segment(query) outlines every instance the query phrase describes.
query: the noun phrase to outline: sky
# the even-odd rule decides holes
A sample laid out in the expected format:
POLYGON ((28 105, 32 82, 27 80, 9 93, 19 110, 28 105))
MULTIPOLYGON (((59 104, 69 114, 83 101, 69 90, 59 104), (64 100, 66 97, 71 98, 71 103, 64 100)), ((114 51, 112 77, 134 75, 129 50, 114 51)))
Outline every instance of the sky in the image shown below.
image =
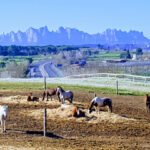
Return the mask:
POLYGON ((0 0, 0 33, 7 33, 11 31, 15 31, 15 32, 19 30, 24 31, 28 29, 29 27, 38 28, 46 25, 50 31, 57 30, 60 26, 67 27, 76 28, 83 31, 93 34, 94 33, 102 32, 109 28, 113 29, 115 28, 119 30, 120 29, 124 31, 135 30, 142 31, 146 37, 150 37, 150 9, 149 11, 150 4, 150 0, 0 0))

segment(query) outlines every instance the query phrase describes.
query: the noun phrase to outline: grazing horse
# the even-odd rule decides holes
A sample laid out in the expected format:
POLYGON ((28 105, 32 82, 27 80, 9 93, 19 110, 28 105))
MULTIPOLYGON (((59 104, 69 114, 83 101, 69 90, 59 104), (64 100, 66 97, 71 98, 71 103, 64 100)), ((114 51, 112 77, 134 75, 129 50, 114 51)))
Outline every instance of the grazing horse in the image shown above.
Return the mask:
POLYGON ((6 120, 8 113, 8 106, 4 105, 1 105, 0 108, 0 117, 1 129, 2 133, 5 132, 6 132, 6 120))
POLYGON ((34 96, 33 97, 31 92, 27 98, 27 101, 33 101, 34 103, 34 101, 38 102, 39 100, 39 98, 34 96))
POLYGON ((59 85, 56 90, 56 93, 59 94, 59 99, 61 100, 62 104, 66 101, 64 100, 68 100, 71 104, 73 101, 73 96, 74 96, 72 91, 68 90, 68 91, 63 90, 59 85))
POLYGON ((43 92, 43 96, 42 101, 45 99, 45 95, 47 98, 47 102, 48 100, 49 95, 52 101, 52 96, 56 95, 56 93, 60 102, 59 93, 57 95, 56 90, 58 89, 48 89, 43 92))
POLYGON ((92 109, 94 106, 99 113, 99 108, 102 107, 108 106, 106 107, 108 107, 108 111, 111 112, 112 112, 112 100, 109 98, 102 98, 97 97, 93 98, 90 104, 89 108, 89 112, 90 114, 93 110, 92 109))
POLYGON ((147 112, 150 113, 150 97, 147 93, 145 96, 146 109, 147 112))

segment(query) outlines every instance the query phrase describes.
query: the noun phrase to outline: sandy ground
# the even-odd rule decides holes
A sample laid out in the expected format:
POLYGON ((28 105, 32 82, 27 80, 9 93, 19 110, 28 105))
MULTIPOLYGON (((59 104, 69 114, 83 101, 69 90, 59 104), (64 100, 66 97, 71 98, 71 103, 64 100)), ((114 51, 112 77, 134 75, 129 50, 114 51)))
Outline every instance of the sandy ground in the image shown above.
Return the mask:
POLYGON ((106 109, 102 109, 99 114, 95 112, 89 114, 87 110, 90 101, 92 97, 86 93, 76 92, 75 95, 75 100, 73 105, 67 104, 62 106, 57 99, 53 99, 53 101, 43 102, 40 98, 40 102, 26 102, 27 95, 23 93, 14 93, 8 92, 6 96, 3 91, 1 91, 0 104, 9 106, 9 114, 7 122, 7 133, 0 133, 0 149, 9 150, 9 149, 16 150, 20 149, 24 150, 28 149, 29 150, 36 149, 43 150, 53 150, 58 149, 56 150, 87 149, 91 150, 104 149, 110 149, 114 150, 127 149, 145 149, 150 149, 150 114, 145 113, 145 107, 144 102, 142 96, 126 96, 106 95, 99 92, 100 96, 105 96, 113 98, 113 113, 109 113, 106 109), (78 106, 81 110, 85 112, 85 117, 77 118, 72 117, 72 110, 74 106, 78 106), (47 108, 47 137, 43 137, 43 108, 47 108))

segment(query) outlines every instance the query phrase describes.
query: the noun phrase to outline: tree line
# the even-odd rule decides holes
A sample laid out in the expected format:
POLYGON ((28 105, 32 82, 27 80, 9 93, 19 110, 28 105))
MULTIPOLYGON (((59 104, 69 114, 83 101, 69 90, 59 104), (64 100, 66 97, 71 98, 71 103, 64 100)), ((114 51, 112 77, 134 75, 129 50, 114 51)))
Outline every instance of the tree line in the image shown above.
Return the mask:
POLYGON ((0 55, 5 56, 29 56, 41 54, 45 55, 48 54, 56 54, 61 51, 66 51, 79 50, 79 47, 71 46, 51 46, 53 45, 45 46, 20 46, 13 45, 9 46, 0 46, 0 55))

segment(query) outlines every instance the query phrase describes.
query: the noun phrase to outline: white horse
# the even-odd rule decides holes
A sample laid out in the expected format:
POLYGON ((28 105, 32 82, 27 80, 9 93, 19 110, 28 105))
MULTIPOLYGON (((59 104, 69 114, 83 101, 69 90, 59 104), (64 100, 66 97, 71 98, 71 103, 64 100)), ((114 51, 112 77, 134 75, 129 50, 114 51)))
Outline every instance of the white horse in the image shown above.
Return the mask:
POLYGON ((1 105, 0 108, 0 117, 1 129, 2 133, 5 132, 6 132, 6 120, 8 113, 8 106, 4 105, 1 105))
POLYGON ((94 106, 99 113, 99 108, 102 107, 108 106, 106 107, 108 107, 108 111, 111 112, 112 112, 112 100, 109 98, 102 98, 96 97, 92 99, 89 107, 89 112, 90 114, 93 110, 92 109, 94 106))
POLYGON ((73 102, 73 96, 74 96, 72 91, 68 90, 69 91, 65 91, 60 87, 58 86, 56 90, 56 93, 59 93, 59 97, 62 103, 66 102, 64 101, 67 100, 71 103, 73 102))

